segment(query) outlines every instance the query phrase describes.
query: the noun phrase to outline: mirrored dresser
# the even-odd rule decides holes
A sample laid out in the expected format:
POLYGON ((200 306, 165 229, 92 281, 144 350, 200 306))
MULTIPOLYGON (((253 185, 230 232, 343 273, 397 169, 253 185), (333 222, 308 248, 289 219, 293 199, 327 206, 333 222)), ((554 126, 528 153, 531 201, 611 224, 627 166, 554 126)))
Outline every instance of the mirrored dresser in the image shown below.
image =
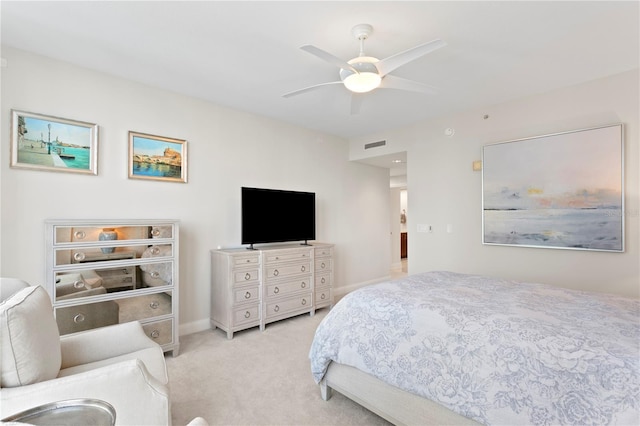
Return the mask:
POLYGON ((178 302, 179 290, 178 258, 179 222, 175 220, 154 220, 49 220, 45 222, 46 234, 46 288, 51 297, 59 330, 61 335, 137 320, 141 322, 146 334, 163 347, 164 352, 171 351, 176 357, 179 350, 178 327, 178 302))

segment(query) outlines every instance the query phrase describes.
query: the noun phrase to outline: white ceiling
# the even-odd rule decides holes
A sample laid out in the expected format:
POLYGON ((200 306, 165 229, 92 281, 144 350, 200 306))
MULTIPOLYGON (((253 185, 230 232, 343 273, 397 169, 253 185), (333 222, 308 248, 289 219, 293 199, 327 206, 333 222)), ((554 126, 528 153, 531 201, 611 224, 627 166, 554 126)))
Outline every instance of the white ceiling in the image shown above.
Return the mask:
POLYGON ((489 105, 630 70, 639 66, 639 2, 602 1, 492 1, 332 2, 318 1, 286 2, 205 1, 191 2, 175 1, 45 2, 1 1, 1 43, 176 92, 347 138, 380 132, 444 114, 489 105), (350 94, 339 84, 286 99, 281 94, 314 84, 337 80, 339 69, 299 49, 303 44, 311 44, 346 60, 358 55, 358 42, 350 35, 352 26, 362 23, 371 24, 375 30, 365 45, 366 54, 382 58, 440 37, 447 46, 396 70, 393 74, 438 87, 437 95, 426 95, 387 89, 366 94, 359 115, 350 115, 350 94))

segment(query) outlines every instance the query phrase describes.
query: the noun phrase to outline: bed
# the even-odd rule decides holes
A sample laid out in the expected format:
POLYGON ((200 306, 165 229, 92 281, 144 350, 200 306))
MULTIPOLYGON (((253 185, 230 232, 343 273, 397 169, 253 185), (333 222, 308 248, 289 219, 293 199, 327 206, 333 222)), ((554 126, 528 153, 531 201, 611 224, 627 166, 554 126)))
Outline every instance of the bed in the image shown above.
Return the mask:
POLYGON ((395 424, 474 424, 499 425, 601 424, 640 425, 640 300, 601 293, 589 293, 540 284, 517 282, 474 275, 438 271, 414 275, 398 280, 368 286, 348 294, 334 306, 317 328, 309 354, 313 378, 320 386, 323 399, 329 400, 332 388, 395 424))

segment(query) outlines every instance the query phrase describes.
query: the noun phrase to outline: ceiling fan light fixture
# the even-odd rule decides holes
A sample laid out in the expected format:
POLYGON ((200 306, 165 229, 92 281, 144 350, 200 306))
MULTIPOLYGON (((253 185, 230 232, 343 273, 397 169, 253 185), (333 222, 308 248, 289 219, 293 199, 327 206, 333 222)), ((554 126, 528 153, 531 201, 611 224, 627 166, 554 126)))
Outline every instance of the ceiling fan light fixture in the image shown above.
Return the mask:
POLYGON ((344 85, 349 90, 356 93, 364 93, 369 92, 379 87, 382 79, 378 72, 377 68, 374 64, 379 61, 377 58, 372 57, 360 56, 347 62, 355 69, 359 72, 355 74, 352 70, 341 69, 340 75, 344 85))
POLYGON ((381 77, 376 73, 366 72, 362 72, 358 74, 354 73, 346 77, 343 81, 346 88, 351 91, 357 93, 364 93, 369 92, 373 90, 379 86, 381 82, 381 77))

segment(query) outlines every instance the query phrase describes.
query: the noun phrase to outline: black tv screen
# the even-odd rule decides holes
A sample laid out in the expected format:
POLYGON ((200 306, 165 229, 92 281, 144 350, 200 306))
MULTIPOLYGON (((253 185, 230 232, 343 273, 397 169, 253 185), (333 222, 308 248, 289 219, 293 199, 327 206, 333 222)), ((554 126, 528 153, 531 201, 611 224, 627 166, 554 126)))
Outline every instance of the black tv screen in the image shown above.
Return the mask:
POLYGON ((241 187, 242 230, 241 235, 242 244, 253 244, 277 242, 304 241, 315 240, 315 193, 257 188, 241 187))

